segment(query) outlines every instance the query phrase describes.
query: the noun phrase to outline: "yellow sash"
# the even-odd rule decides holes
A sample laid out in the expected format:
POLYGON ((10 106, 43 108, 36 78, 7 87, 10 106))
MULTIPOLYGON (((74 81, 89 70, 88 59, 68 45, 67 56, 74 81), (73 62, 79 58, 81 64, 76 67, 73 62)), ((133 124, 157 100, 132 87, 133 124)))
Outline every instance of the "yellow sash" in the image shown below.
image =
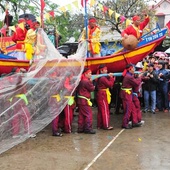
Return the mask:
POLYGON ((124 90, 127 94, 131 94, 131 92, 132 88, 121 88, 121 90, 124 90))
POLYGON ((90 101, 91 100, 83 96, 79 96, 78 94, 79 99, 80 98, 86 99, 89 106, 92 106, 92 102, 90 101))
POLYGON ((68 105, 70 106, 74 104, 75 102, 74 98, 76 97, 72 96, 65 96, 65 98, 68 98, 68 105))
POLYGON ((59 94, 55 95, 54 95, 50 97, 56 98, 56 99, 58 103, 61 99, 60 95, 59 94))
POLYGON ((22 98, 20 99, 24 100, 25 104, 28 105, 28 101, 26 95, 24 94, 19 94, 14 97, 22 98))
POLYGON ((105 89, 101 89, 105 91, 106 91, 107 99, 108 104, 110 104, 111 100, 111 94, 109 90, 109 88, 105 89))

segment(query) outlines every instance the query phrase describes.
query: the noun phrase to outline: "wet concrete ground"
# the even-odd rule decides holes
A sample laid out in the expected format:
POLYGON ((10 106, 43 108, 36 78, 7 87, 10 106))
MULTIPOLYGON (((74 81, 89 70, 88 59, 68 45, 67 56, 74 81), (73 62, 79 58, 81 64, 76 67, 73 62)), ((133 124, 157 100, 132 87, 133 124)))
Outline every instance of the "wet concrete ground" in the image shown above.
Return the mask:
MULTIPOLYGON (((170 170, 170 113, 159 112, 155 114, 147 113, 143 114, 143 120, 145 120, 145 125, 142 127, 134 128, 130 130, 121 130, 122 115, 111 115, 111 123, 114 127, 114 130, 108 131, 99 129, 95 135, 85 134, 76 134, 77 123, 76 120, 78 116, 74 117, 74 121, 73 125, 74 133, 70 134, 64 134, 63 138, 51 136, 51 129, 50 125, 38 134, 36 138, 31 138, 19 145, 0 155, 0 170, 170 170)), ((94 109, 94 129, 96 126, 96 109, 94 109)))

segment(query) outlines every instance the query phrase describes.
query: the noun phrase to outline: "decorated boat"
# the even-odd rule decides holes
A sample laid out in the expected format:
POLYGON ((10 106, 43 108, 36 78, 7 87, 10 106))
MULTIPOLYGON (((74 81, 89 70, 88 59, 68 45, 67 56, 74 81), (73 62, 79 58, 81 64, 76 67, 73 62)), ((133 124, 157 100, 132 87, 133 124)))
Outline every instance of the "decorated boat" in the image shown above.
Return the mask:
MULTIPOLYGON (((122 47, 119 43, 114 50, 114 53, 106 56, 104 56, 97 58, 86 58, 85 66, 90 68, 93 72, 94 74, 97 70, 97 67, 101 64, 106 64, 107 67, 109 72, 119 72, 123 71, 123 70, 128 63, 132 63, 135 64, 140 61, 144 58, 149 54, 154 51, 154 50, 164 39, 166 35, 167 29, 165 28, 161 30, 160 30, 153 34, 144 36, 142 40, 142 41, 139 42, 137 47, 133 50, 127 50, 122 47)), ((5 73, 9 73, 12 69, 14 67, 20 67, 24 68, 28 70, 30 66, 30 65, 29 61, 24 61, 8 58, 10 59, 0 59, 0 74, 5 73)), ((15 48, 11 41, 9 38, 7 43, 6 41, 6 44, 12 44, 7 48, 6 49, 9 54, 14 48, 15 48)), ((54 63, 56 62, 52 62, 48 61, 50 62, 46 65, 46 67, 50 67, 56 64, 54 63)), ((70 67, 73 67, 77 65, 70 59, 71 65, 70 63, 70 67)), ((64 61, 60 66, 62 67, 65 66, 64 61)))

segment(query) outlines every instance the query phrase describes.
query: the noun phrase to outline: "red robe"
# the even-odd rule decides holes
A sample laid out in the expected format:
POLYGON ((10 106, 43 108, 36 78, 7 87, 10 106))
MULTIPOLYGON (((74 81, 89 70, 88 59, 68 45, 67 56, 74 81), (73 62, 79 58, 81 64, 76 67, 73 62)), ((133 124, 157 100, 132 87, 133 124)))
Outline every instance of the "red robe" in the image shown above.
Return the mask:
MULTIPOLYGON (((92 110, 90 105, 89 107, 88 101, 86 99, 78 97, 77 102, 79 111, 78 120, 78 130, 79 132, 90 131, 92 130, 92 110)), ((90 99, 91 94, 92 90, 93 92, 95 88, 90 80, 86 79, 82 80, 81 80, 77 89, 78 96, 82 96, 87 98, 90 99)))
POLYGON ((144 21, 140 23, 139 27, 138 28, 133 25, 133 24, 128 26, 124 31, 123 30, 121 34, 123 38, 124 34, 131 35, 133 35, 138 39, 142 36, 143 30, 149 22, 150 18, 149 20, 149 17, 146 17, 144 21))
POLYGON ((110 125, 109 126, 110 122, 110 116, 109 105, 107 99, 107 94, 105 90, 108 88, 114 87, 113 86, 114 82, 114 78, 112 77, 106 78, 108 77, 102 77, 98 79, 97 84, 97 90, 98 88, 97 97, 98 110, 97 121, 97 127, 100 128, 107 129, 110 125))
POLYGON ((131 116, 132 118, 132 123, 134 124, 138 123, 136 110, 132 99, 133 92, 132 89, 133 89, 137 86, 139 86, 141 82, 141 78, 136 78, 136 80, 132 74, 128 72, 125 76, 122 83, 122 89, 121 87, 120 97, 122 98, 124 114, 122 127, 127 127, 131 116))
POLYGON ((16 50, 19 51, 24 51, 25 49, 24 42, 26 35, 27 31, 25 27, 24 30, 17 26, 16 31, 17 32, 14 32, 13 36, 12 34, 12 42, 13 40, 16 44, 16 50))

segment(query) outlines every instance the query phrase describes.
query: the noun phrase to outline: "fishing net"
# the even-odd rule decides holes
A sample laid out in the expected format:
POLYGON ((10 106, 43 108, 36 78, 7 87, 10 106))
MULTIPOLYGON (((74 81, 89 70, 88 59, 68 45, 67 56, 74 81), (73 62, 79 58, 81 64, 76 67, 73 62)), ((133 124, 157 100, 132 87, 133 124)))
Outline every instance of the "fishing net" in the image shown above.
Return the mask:
POLYGON ((1 153, 22 142, 43 129, 45 127, 58 115, 59 115, 66 105, 70 100, 69 96, 73 94, 79 82, 81 74, 84 68, 87 47, 86 43, 80 44, 76 53, 77 54, 72 55, 67 58, 63 57, 55 48, 43 30, 39 29, 37 33, 36 49, 35 52, 34 61, 31 66, 29 70, 25 73, 19 72, 15 72, 14 74, 6 76, 0 79, 0 111, 1 109, 0 118, 0 153, 1 153), (64 85, 65 81, 69 76, 69 86, 72 87, 68 90, 64 85))

